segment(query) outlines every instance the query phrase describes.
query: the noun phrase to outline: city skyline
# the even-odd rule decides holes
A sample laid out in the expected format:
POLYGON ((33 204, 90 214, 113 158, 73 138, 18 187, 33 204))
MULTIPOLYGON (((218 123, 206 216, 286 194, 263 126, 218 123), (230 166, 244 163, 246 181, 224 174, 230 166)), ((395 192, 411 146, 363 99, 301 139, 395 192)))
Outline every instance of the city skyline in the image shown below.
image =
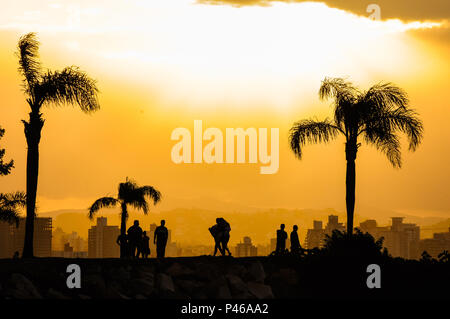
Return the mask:
MULTIPOLYGON (((119 258, 119 247, 115 242, 120 232, 118 225, 110 225, 107 221, 107 217, 99 216, 95 220, 95 225, 90 228, 88 238, 84 239, 75 232, 67 234, 59 227, 50 232, 47 225, 52 225, 52 218, 38 218, 37 223, 36 246, 36 255, 40 257, 91 258, 119 258)), ((450 249, 450 225, 446 232, 435 232, 431 238, 420 238, 420 226, 403 222, 403 217, 392 217, 392 224, 384 226, 378 225, 376 221, 372 219, 365 220, 355 227, 365 233, 369 233, 377 240, 383 237, 384 241, 383 245, 392 256, 410 259, 420 259, 423 252, 425 251, 435 258, 442 252, 450 249)), ((329 215, 326 225, 321 221, 314 220, 312 228, 308 228, 305 237, 300 239, 301 246, 305 249, 322 248, 326 235, 330 235, 334 230, 345 231, 345 224, 339 222, 338 215, 329 215)), ((231 247, 234 257, 267 256, 275 250, 276 240, 275 230, 267 242, 253 244, 250 233, 238 239, 231 247)), ((24 235, 23 219, 20 220, 19 228, 0 221, 0 232, 2 236, 2 245, 0 245, 0 258, 10 257, 24 246, 22 242, 24 235), (11 239, 6 236, 11 233, 11 239)), ((213 240, 200 244, 187 244, 180 241, 172 241, 171 236, 173 230, 169 228, 169 238, 166 251, 166 257, 186 257, 206 255, 211 255, 214 248, 213 240)), ((152 240, 157 224, 153 223, 147 227, 143 225, 143 229, 148 231, 149 236, 152 240)), ((151 252, 150 258, 155 258, 156 247, 151 240, 150 246, 151 252)), ((286 248, 290 249, 290 242, 288 237, 286 248)), ((288 227, 288 235, 292 229, 288 227)))

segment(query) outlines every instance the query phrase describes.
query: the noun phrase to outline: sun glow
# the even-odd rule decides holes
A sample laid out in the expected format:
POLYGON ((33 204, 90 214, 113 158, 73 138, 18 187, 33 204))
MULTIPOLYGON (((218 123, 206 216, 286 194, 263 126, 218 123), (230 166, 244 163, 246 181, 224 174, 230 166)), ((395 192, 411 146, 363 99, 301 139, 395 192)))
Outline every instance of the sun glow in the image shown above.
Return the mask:
POLYGON ((55 36, 61 38, 61 33, 65 32, 64 41, 51 41, 62 50, 70 52, 84 58, 89 67, 98 67, 124 79, 151 87, 170 98, 185 100, 187 104, 209 106, 218 103, 256 105, 262 102, 282 107, 292 105, 294 98, 311 89, 309 83, 318 83, 324 76, 341 75, 350 75, 357 80, 364 77, 368 68, 376 68, 378 73, 388 70, 395 64, 397 73, 409 69, 408 51, 414 51, 408 45, 408 37, 404 32, 413 29, 438 27, 439 23, 419 22, 404 23, 399 20, 376 21, 354 15, 342 10, 332 9, 321 3, 274 3, 269 6, 251 6, 238 8, 230 6, 206 5, 188 1, 171 0, 167 1, 127 1, 126 7, 120 1, 108 1, 108 6, 100 6, 101 1, 92 1, 89 5, 81 6, 71 2, 63 4, 49 2, 47 6, 32 7, 19 18, 5 23, 0 27, 39 31, 41 39, 55 36))

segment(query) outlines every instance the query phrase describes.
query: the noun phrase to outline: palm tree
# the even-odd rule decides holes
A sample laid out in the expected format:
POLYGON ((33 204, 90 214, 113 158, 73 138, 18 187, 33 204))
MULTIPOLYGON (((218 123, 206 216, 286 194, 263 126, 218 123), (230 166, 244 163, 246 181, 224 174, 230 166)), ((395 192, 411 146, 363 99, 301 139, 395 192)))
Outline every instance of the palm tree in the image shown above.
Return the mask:
POLYGON ((302 147, 307 143, 315 144, 321 142, 326 143, 335 138, 341 133, 345 138, 345 151, 347 164, 346 181, 347 234, 351 235, 353 231, 353 221, 355 201, 355 162, 358 149, 361 145, 359 139, 374 146, 386 155, 391 164, 396 168, 401 168, 401 156, 398 132, 405 133, 409 142, 409 150, 415 151, 422 139, 423 133, 423 125, 416 112, 408 106, 409 102, 406 93, 401 89, 390 83, 380 83, 373 86, 367 91, 360 91, 349 82, 341 78, 326 78, 322 82, 319 92, 320 99, 334 98, 334 116, 332 120, 327 119, 320 121, 313 119, 307 119, 296 122, 290 130, 289 140, 291 149, 300 160, 302 156, 302 147))
POLYGON ((23 84, 27 102, 30 107, 29 121, 22 120, 27 143, 27 163, 26 194, 27 206, 25 239, 23 253, 23 257, 33 257, 33 240, 35 209, 38 178, 39 158, 39 144, 44 120, 41 111, 42 106, 54 105, 59 106, 70 104, 79 106, 83 112, 87 113, 99 109, 96 83, 83 72, 76 67, 67 67, 60 71, 42 70, 38 55, 39 43, 34 33, 28 33, 20 38, 18 45, 19 70, 23 78, 23 84))
MULTIPOLYGON (((127 178, 125 183, 119 183, 118 194, 117 198, 109 197, 103 197, 96 200, 89 208, 89 218, 92 220, 97 211, 104 207, 114 207, 120 203, 121 209, 121 225, 120 229, 121 235, 125 235, 126 231, 126 222, 128 217, 127 204, 137 209, 141 209, 144 214, 148 214, 149 206, 146 199, 146 196, 153 200, 155 206, 161 199, 161 193, 151 186, 139 186, 133 181, 127 178)), ((123 258, 123 252, 121 249, 121 258, 123 258)))

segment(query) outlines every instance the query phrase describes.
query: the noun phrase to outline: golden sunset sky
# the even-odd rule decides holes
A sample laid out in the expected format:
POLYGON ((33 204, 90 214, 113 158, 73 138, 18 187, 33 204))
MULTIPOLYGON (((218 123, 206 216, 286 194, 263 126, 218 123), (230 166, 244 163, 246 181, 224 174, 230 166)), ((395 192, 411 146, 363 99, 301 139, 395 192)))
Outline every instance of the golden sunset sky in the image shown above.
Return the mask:
POLYGON ((450 81, 450 12, 449 1, 373 1, 228 1, 150 0, 30 1, 5 1, 0 12, 0 125, 7 130, 1 144, 6 150, 6 159, 15 159, 13 174, 1 178, 0 192, 25 190, 26 144, 20 120, 27 118, 28 108, 21 87, 17 58, 14 54, 19 36, 29 32, 37 32, 41 45, 40 55, 44 68, 58 69, 75 64, 98 81, 101 110, 89 116, 72 107, 44 109, 45 124, 40 147, 40 167, 38 191, 38 211, 87 208, 99 196, 116 195, 118 183, 130 176, 141 184, 153 185, 163 193, 163 201, 154 210, 159 211, 181 207, 217 208, 244 207, 269 208, 332 208, 345 212, 345 168, 344 139, 339 139, 327 145, 305 146, 303 161, 296 160, 288 145, 288 130, 296 120, 311 117, 324 118, 332 114, 331 102, 320 102, 317 92, 324 77, 346 77, 364 90, 381 81, 392 82, 404 89, 424 122, 425 132, 423 143, 414 154, 403 147, 403 169, 393 169, 386 158, 371 146, 363 145, 358 152, 357 165, 356 213, 377 218, 377 212, 386 211, 404 214, 450 218, 450 81), (280 160, 278 174, 259 175, 259 164, 174 164, 171 159, 171 132, 179 126, 193 130, 194 120, 202 120, 205 128, 280 128, 280 160), (380 4, 382 21, 369 20, 366 6, 372 2, 380 4))

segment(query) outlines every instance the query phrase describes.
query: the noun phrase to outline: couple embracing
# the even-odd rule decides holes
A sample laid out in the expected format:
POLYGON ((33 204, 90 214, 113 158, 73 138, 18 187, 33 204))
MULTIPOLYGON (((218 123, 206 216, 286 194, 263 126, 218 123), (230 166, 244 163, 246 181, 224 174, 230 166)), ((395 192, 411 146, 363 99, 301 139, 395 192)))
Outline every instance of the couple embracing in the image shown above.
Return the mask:
POLYGON ((221 218, 217 218, 215 225, 209 228, 209 230, 213 237, 215 241, 214 255, 215 257, 218 249, 223 256, 225 256, 225 252, 228 252, 228 255, 231 256, 231 253, 228 248, 228 243, 230 238, 230 234, 231 228, 229 223, 225 219, 221 218))

